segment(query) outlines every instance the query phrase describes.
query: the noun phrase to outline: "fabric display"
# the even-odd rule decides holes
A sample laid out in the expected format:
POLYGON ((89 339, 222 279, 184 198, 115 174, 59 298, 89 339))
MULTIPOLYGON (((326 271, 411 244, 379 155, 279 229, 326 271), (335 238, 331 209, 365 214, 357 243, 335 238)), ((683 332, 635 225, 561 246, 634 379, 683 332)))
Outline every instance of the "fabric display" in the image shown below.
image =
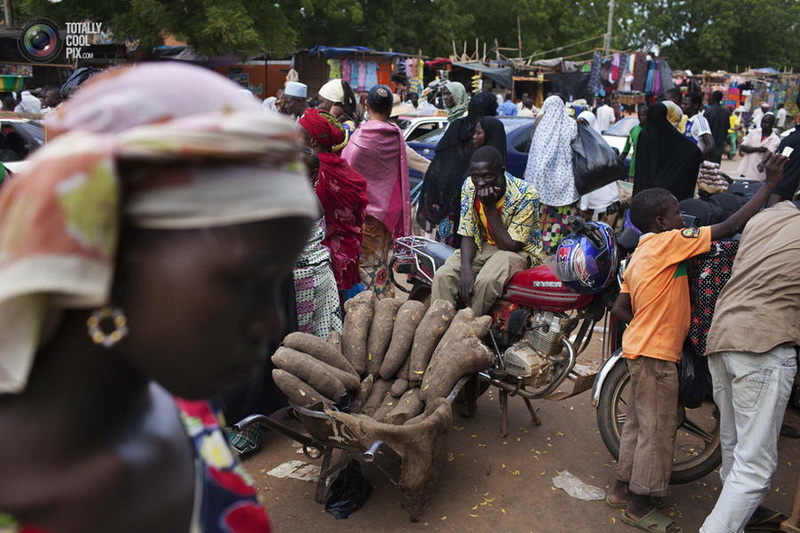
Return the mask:
POLYGON ((602 89, 602 54, 598 51, 594 51, 589 83, 589 90, 594 94, 598 94, 602 89))
POLYGON ((716 302, 724 286, 730 278, 734 259, 738 249, 739 242, 731 240, 712 241, 710 251, 690 259, 687 270, 692 305, 691 309, 691 322, 688 337, 689 343, 698 355, 705 355, 706 343, 706 338, 710 328, 716 302))
POLYGON ((646 54, 642 53, 634 53, 633 80, 631 84, 631 89, 640 92, 645 92, 645 86, 647 71, 647 61, 646 54))
POLYGON ((326 62, 329 67, 330 71, 329 79, 341 79, 342 75, 339 61, 330 59, 326 62))
POLYGON ((388 61, 382 62, 352 59, 329 59, 327 63, 330 70, 329 79, 342 79, 347 81, 356 92, 367 91, 380 84, 389 85, 393 81, 403 85, 410 85, 412 90, 419 93, 424 87, 422 80, 424 63, 421 59, 415 58, 399 59, 396 64, 388 61))

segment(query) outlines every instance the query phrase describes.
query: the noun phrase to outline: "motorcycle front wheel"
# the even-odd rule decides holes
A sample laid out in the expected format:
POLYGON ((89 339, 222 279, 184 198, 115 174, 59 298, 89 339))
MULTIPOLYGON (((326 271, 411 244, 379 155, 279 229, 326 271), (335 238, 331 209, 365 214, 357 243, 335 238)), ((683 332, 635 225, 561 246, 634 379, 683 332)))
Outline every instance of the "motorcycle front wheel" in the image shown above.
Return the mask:
MULTIPOLYGON (((693 409, 679 408, 680 423, 676 436, 671 483, 676 484, 688 483, 699 479, 712 472, 721 463, 719 414, 713 402, 709 397, 700 407, 693 409)), ((632 390, 627 365, 621 362, 616 365, 605 379, 597 408, 597 424, 604 444, 616 460, 619 454, 620 438, 632 390)))

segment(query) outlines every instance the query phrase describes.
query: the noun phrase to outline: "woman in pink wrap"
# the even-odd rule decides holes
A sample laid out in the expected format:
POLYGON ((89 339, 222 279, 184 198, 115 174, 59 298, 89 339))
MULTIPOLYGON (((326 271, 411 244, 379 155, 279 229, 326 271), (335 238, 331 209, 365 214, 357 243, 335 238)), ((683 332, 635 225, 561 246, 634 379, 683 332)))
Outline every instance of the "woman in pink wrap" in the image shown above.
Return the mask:
POLYGON ((393 103, 393 94, 386 85, 377 85, 369 92, 367 103, 369 120, 356 130, 341 156, 366 180, 368 202, 363 230, 363 241, 360 258, 361 281, 379 297, 394 297, 394 290, 388 275, 389 256, 395 238, 411 234, 411 223, 410 191, 405 142, 400 129, 389 121, 393 103))

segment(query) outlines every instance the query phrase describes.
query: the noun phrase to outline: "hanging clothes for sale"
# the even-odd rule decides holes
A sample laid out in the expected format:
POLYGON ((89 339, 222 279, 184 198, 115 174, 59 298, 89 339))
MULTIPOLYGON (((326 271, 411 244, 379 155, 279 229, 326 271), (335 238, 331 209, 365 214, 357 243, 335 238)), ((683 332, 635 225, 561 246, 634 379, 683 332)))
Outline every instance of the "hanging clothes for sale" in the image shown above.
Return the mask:
POLYGON ((346 60, 341 60, 340 65, 341 79, 349 81, 351 77, 351 65, 350 61, 346 60))
POLYGON ((366 82, 367 70, 366 63, 363 61, 359 61, 358 66, 357 83, 358 91, 364 91, 366 86, 366 82))
POLYGON ((667 91, 675 87, 673 80, 672 70, 668 63, 665 59, 659 60, 660 86, 660 93, 657 94, 663 94, 667 91))
POLYGON ((589 81, 589 89, 593 95, 599 94, 602 89, 602 56, 599 51, 595 51, 593 55, 592 63, 589 81))
POLYGON ((613 53, 610 83, 615 84, 619 80, 620 70, 620 53, 613 53))
POLYGON ((354 90, 358 87, 359 70, 358 66, 359 62, 355 60, 349 60, 350 68, 350 78, 348 82, 354 90))
POLYGON ((366 65, 366 78, 364 90, 369 91, 378 84, 377 73, 378 65, 374 62, 367 62, 366 65))
POLYGON ((631 87, 634 91, 645 92, 645 86, 647 74, 647 61, 646 54, 640 52, 635 54, 634 62, 633 75, 634 76, 631 87))
POLYGON ((660 71, 659 67, 660 63, 657 59, 656 64, 654 71, 653 94, 658 95, 662 94, 660 80, 660 71))
POLYGON ((645 94, 653 94, 653 86, 655 67, 655 62, 649 59, 646 64, 646 68, 645 85, 644 90, 645 94))
POLYGON ((329 79, 336 79, 341 78, 341 73, 340 64, 338 60, 329 59, 327 61, 330 71, 329 79))

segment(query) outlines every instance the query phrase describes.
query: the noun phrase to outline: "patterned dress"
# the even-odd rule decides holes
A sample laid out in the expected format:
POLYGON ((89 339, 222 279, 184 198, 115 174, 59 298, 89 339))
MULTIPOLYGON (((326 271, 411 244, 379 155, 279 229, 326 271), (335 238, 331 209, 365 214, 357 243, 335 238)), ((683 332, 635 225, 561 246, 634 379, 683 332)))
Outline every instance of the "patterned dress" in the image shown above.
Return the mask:
POLYGON ((313 229, 307 245, 298 259, 293 270, 296 299, 296 310, 298 331, 310 333, 326 340, 330 330, 341 332, 342 324, 340 302, 336 281, 331 264, 330 251, 322 243, 325 236, 325 228, 324 219, 320 219, 313 229))
MULTIPOLYGON (((252 481, 228 446, 219 417, 207 401, 192 401, 175 398, 180 418, 191 444, 194 454, 196 477, 194 503, 189 533, 270 533, 270 526, 266 511, 260 504, 252 481)), ((40 528, 16 522, 12 516, 0 512, 0 533, 49 533, 40 528)))

